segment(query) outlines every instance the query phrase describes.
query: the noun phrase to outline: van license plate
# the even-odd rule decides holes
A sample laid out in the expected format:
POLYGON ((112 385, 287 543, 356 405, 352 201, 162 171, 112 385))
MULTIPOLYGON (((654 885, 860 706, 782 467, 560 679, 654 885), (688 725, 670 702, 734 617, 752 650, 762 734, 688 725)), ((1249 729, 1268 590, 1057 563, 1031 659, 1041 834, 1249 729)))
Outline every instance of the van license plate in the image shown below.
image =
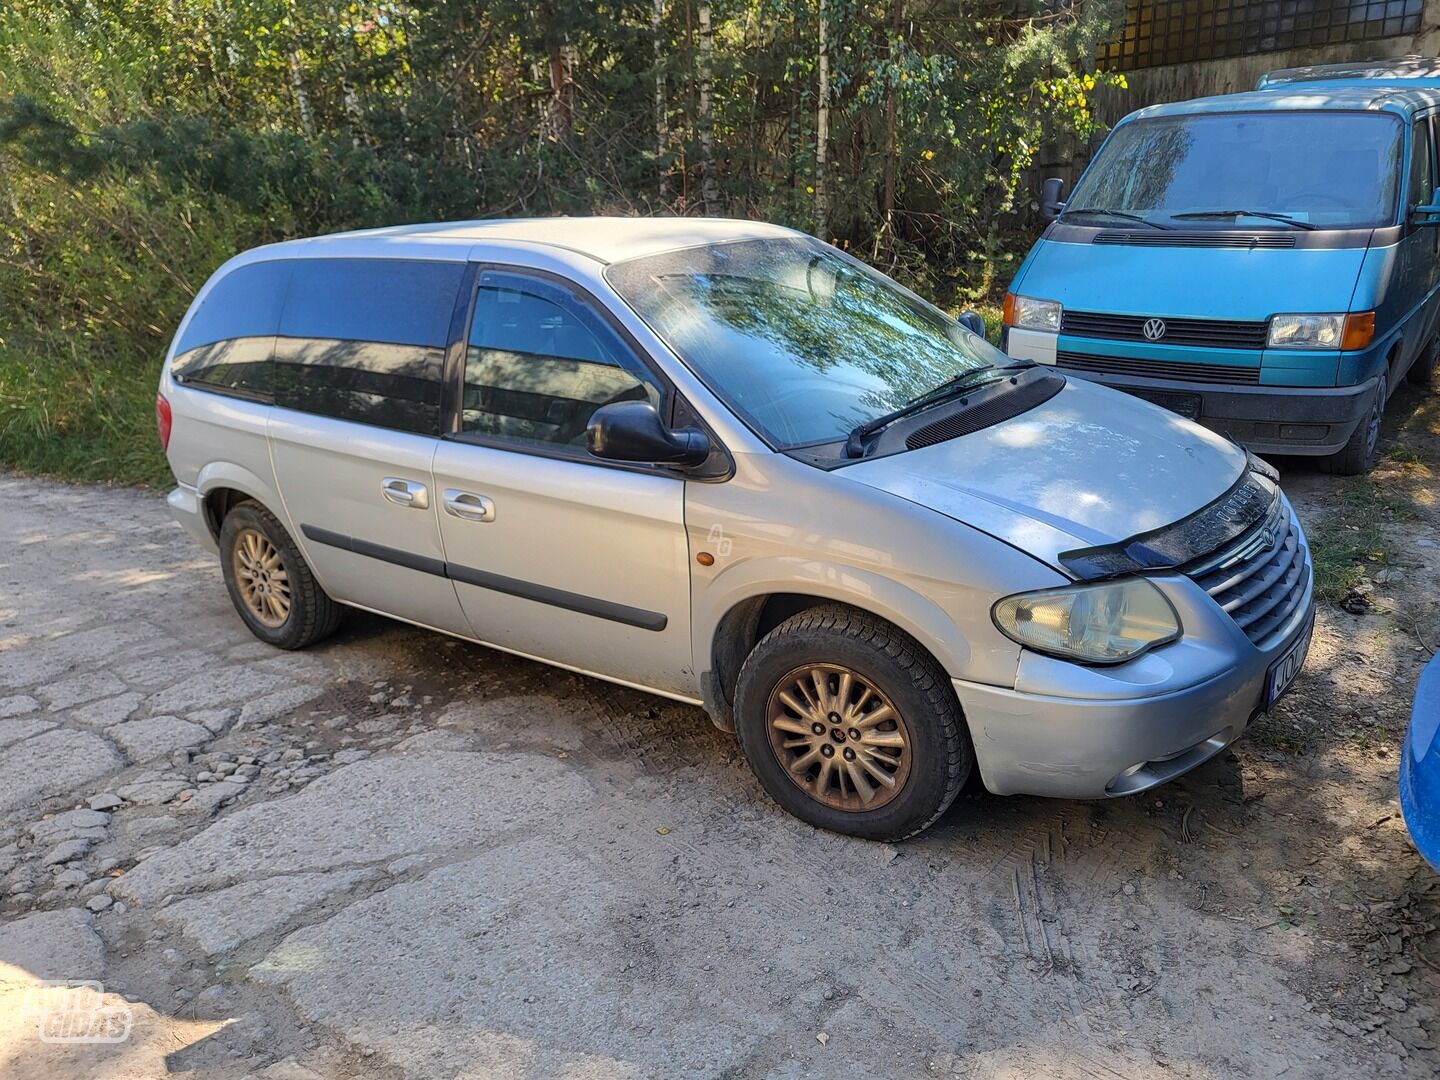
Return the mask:
POLYGON ((1282 657, 1271 665, 1268 673, 1266 703, 1267 711, 1286 692, 1303 667, 1313 635, 1314 620, 1313 615, 1303 632, 1282 657))
POLYGON ((1201 399, 1199 395, 1158 390, 1126 388, 1134 395, 1192 420, 1198 420, 1201 413, 1201 399))

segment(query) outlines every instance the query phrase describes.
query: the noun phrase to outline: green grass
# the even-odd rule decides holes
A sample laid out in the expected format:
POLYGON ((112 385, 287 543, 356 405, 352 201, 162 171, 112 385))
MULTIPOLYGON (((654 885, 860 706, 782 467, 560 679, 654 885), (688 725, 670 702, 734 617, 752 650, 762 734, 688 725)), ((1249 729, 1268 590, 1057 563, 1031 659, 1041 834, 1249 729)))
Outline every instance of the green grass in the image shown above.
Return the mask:
POLYGON ((39 355, 0 346, 0 467, 77 482, 101 482, 161 487, 172 481, 157 438, 153 408, 158 377, 155 365, 131 362, 107 365, 78 356, 39 355))
POLYGON ((1384 563, 1387 557, 1383 528, 1386 523, 1412 519, 1416 516, 1411 501, 1366 476, 1347 479, 1332 496, 1334 511, 1320 526, 1309 533, 1314 568, 1316 593, 1320 599, 1335 600, 1343 597, 1375 565, 1384 563))

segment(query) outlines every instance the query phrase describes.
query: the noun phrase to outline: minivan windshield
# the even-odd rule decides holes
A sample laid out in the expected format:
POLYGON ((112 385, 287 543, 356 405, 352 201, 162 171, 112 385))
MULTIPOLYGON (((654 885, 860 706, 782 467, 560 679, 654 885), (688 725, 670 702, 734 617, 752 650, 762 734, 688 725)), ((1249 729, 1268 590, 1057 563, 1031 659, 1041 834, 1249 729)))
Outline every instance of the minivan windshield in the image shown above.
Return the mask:
POLYGON ((958 374, 1008 362, 1001 353, 947 315, 874 270, 811 238, 732 241, 614 263, 605 273, 612 286, 704 383, 775 448, 790 449, 843 439, 856 426, 899 408, 958 374))
POLYGON ((1372 112, 1308 111, 1216 112, 1135 120, 1118 125, 1066 204, 1063 219, 1074 224, 1115 224, 1117 213, 1135 215, 1162 228, 1227 227, 1239 222, 1247 227, 1344 229, 1379 227, 1395 223, 1402 131, 1397 117, 1372 112))

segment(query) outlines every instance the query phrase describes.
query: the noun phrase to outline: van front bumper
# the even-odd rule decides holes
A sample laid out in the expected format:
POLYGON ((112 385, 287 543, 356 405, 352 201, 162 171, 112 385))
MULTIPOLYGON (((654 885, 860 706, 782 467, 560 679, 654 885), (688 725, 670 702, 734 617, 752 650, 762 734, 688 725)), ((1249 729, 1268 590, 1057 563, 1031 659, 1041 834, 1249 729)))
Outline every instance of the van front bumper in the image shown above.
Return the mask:
POLYGON ((1342 450, 1357 426, 1368 416, 1376 379, 1355 386, 1335 387, 1233 386, 1188 381, 1098 374, 1061 368, 1069 376, 1082 377, 1132 394, 1178 412, 1257 453, 1322 456, 1342 450))
POLYGON ((1223 751, 1266 709, 1269 671, 1314 625, 1313 586, 1308 585, 1304 599, 1275 643, 1263 651, 1252 644, 1217 606, 1211 604, 1216 620, 1195 619, 1199 603, 1189 613, 1200 640, 1180 651, 1178 660, 1166 660, 1164 648, 1113 669, 1086 667, 1024 652, 1016 690, 953 679, 970 732, 984 786, 996 794, 1021 794, 1073 798, 1105 798, 1139 793, 1187 772, 1223 751), (1027 692, 1026 686, 1062 689, 1072 686, 1070 694, 1027 692))

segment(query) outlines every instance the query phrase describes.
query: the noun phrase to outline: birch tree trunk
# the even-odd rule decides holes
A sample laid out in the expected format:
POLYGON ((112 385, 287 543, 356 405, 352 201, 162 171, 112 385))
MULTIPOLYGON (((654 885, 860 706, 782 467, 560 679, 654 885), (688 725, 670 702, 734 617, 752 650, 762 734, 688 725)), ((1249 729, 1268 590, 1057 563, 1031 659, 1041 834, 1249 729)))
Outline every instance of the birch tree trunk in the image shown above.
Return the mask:
POLYGON ((714 145, 713 80, 713 39, 710 4, 702 1, 698 6, 697 12, 699 28, 699 137, 702 160, 701 199, 705 216, 714 216, 719 208, 719 187, 715 168, 714 145))
POLYGON ((815 192, 816 234, 822 240, 828 240, 828 222, 830 207, 828 180, 829 98, 829 27, 826 0, 819 0, 818 13, 819 44, 818 53, 818 102, 816 124, 816 169, 815 192))
POLYGON ((893 253, 895 247, 893 218, 895 205, 898 168, 898 100, 897 77, 894 69, 900 57, 900 39, 904 16, 904 0, 892 0, 889 51, 891 70, 885 98, 885 133, 883 182, 881 206, 882 216, 881 235, 877 236, 876 251, 878 256, 882 243, 888 252, 893 253))

